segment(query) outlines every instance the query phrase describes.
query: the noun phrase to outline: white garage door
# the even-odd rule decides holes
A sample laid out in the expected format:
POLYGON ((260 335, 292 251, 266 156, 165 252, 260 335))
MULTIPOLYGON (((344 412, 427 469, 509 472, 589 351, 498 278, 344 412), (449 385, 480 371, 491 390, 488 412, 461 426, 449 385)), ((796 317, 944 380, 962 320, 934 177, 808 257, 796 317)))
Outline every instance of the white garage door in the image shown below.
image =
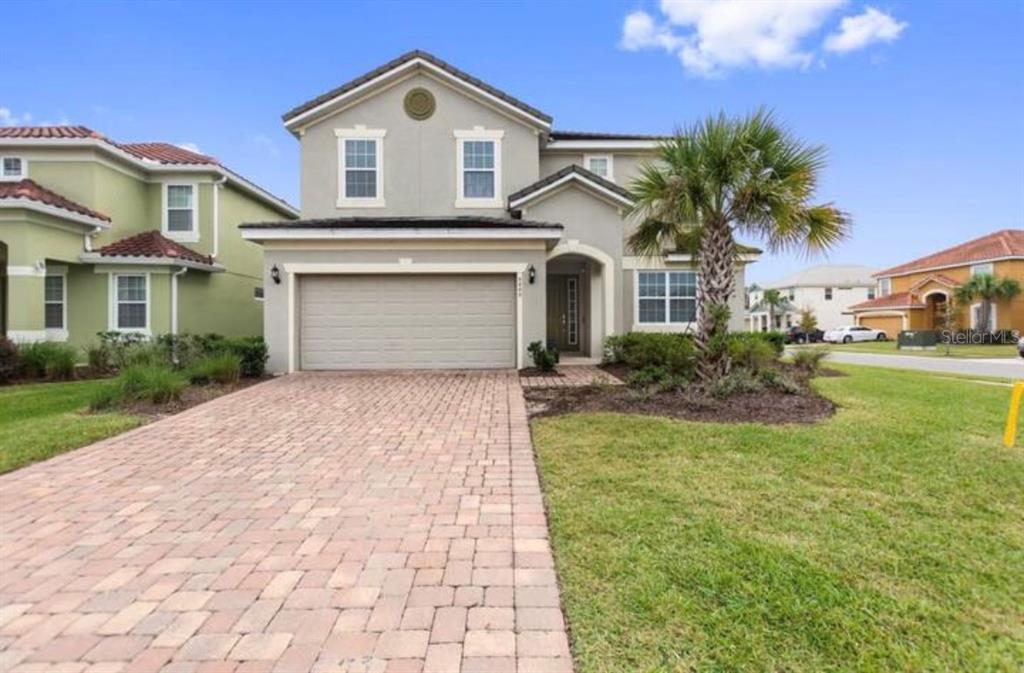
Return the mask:
POLYGON ((304 276, 300 283, 300 356, 302 369, 453 368, 507 368, 515 366, 516 310, 513 275, 406 275, 366 275, 304 276))

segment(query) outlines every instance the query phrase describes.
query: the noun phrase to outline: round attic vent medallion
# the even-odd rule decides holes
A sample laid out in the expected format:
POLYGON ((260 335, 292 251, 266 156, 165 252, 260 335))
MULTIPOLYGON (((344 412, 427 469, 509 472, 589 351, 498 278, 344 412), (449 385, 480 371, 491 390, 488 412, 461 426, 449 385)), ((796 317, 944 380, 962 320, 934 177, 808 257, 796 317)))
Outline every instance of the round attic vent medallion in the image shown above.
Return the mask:
POLYGON ((421 88, 415 88, 408 92, 404 99, 404 107, 406 112, 412 119, 419 120, 425 120, 432 116, 436 107, 436 102, 432 93, 425 89, 421 88))

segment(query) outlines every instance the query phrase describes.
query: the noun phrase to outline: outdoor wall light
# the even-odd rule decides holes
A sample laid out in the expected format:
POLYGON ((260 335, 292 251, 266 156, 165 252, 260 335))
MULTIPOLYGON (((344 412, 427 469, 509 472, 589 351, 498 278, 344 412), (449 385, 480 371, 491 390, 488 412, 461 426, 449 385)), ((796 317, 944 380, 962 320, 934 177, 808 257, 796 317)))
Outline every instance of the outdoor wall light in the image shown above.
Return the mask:
POLYGON ((528 268, 528 281, 530 285, 534 284, 536 277, 536 271, 535 267, 531 264, 528 268))
POLYGON ((270 273, 272 279, 275 284, 281 284, 281 276, 278 268, 275 264, 271 270, 271 275, 270 273))

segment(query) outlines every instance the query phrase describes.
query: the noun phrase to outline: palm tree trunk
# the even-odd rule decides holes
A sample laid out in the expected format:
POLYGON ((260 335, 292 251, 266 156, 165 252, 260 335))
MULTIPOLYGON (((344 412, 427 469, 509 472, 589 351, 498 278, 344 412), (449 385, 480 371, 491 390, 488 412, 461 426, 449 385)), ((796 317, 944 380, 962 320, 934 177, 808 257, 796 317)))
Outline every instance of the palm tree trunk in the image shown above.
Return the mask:
POLYGON ((990 332, 989 326, 989 322, 991 314, 991 300, 986 297, 982 297, 980 309, 981 315, 979 316, 978 327, 980 332, 984 334, 990 332))
POLYGON ((697 356, 696 373, 701 384, 712 383, 728 373, 730 365, 726 340, 727 336, 729 314, 728 301, 733 289, 734 277, 734 243, 731 230, 726 221, 708 221, 705 226, 700 248, 699 263, 699 306, 698 329, 694 342, 697 356))

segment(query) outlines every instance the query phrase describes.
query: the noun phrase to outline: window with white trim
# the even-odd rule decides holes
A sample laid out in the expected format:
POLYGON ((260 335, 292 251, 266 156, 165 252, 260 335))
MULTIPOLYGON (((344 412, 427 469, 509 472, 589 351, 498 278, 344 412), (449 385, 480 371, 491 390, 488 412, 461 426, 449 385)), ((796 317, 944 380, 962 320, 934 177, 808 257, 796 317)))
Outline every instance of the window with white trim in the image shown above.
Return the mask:
POLYGON ((697 314, 697 273, 693 271, 638 271, 637 276, 637 322, 641 324, 682 324, 695 322, 697 314))
POLYGON ((335 129, 335 134, 338 138, 339 166, 337 207, 381 207, 385 206, 383 176, 383 140, 386 134, 385 129, 368 129, 362 125, 349 129, 335 129))
POLYGON ((614 180, 613 173, 613 160, 611 155, 584 155, 584 167, 589 171, 599 176, 608 180, 614 180))
POLYGON ((878 281, 878 293, 881 297, 885 297, 891 294, 891 279, 887 278, 883 278, 878 281))
POLYGON ((48 330, 64 330, 66 326, 66 275, 47 273, 44 282, 44 327, 48 330))
POLYGON ((114 292, 115 306, 114 326, 116 330, 130 331, 144 331, 148 329, 148 316, 149 284, 147 275, 114 275, 115 288, 114 292))
POLYGON ((175 184, 169 183, 164 185, 164 206, 163 231, 169 238, 193 242, 198 240, 198 231, 197 184, 175 184))
POLYGON ((26 177, 26 162, 22 157, 10 156, 2 156, 0 159, 0 179, 8 181, 13 181, 20 180, 26 177))
POLYGON ((994 272, 994 264, 990 262, 988 263, 976 264, 971 266, 971 276, 984 275, 982 274, 992 275, 994 272))
POLYGON ((457 184, 456 207, 504 207, 501 198, 501 142, 504 132, 485 130, 479 126, 469 131, 455 131, 457 146, 457 184))
POLYGON ((831 301, 833 298, 833 287, 824 287, 824 299, 827 301, 831 301))
POLYGON ((867 288, 867 299, 870 300, 874 300, 876 297, 876 291, 874 287, 871 287, 867 288))

